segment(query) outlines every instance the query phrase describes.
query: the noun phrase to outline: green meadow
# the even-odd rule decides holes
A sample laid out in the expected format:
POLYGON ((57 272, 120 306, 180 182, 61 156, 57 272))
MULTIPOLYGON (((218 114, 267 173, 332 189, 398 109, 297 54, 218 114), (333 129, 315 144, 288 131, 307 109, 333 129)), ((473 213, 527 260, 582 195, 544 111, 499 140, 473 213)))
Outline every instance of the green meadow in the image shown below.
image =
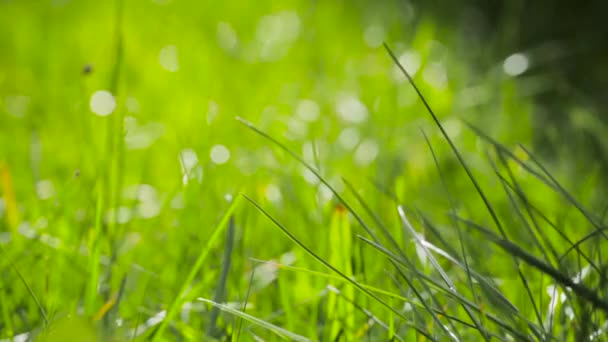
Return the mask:
POLYGON ((564 123, 598 140, 599 151, 591 152, 572 135, 563 135, 550 124, 535 96, 554 82, 532 68, 543 61, 541 53, 505 50, 504 40, 490 39, 472 15, 461 25, 447 23, 425 6, 404 1, 241 1, 119 0, 111 1, 0 1, 0 341, 603 341, 608 330, 607 231, 606 177, 597 160, 606 148, 605 127, 592 108, 574 96, 564 123))

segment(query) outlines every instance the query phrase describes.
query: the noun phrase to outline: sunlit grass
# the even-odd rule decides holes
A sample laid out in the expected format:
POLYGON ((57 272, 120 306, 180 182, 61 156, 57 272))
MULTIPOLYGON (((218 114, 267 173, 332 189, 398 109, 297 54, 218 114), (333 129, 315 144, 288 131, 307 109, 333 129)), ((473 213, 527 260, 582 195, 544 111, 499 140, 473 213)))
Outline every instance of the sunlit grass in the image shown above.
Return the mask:
POLYGON ((520 94, 515 76, 526 74, 528 56, 515 52, 502 61, 488 60, 488 67, 467 64, 469 52, 461 37, 403 2, 319 2, 289 1, 233 4, 122 0, 98 3, 54 1, 44 3, 8 2, 0 4, 0 20, 11 24, 0 30, 0 54, 0 339, 33 337, 47 342, 70 339, 133 340, 357 340, 597 340, 606 333, 606 265, 602 249, 606 245, 605 197, 590 166, 586 187, 572 187, 583 182, 565 177, 571 159, 542 161, 530 148, 533 103, 520 94))

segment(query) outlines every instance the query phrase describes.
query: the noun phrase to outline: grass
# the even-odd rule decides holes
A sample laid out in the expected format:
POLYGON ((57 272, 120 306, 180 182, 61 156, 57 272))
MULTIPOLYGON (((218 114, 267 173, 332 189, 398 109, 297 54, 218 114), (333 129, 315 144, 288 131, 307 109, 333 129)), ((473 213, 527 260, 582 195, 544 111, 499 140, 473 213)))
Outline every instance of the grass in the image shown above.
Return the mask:
POLYGON ((518 93, 518 80, 465 63, 472 52, 458 48, 461 37, 422 14, 411 19, 395 1, 382 4, 290 1, 281 4, 262 2, 260 6, 172 2, 162 6, 151 2, 119 0, 101 4, 52 2, 44 5, 0 3, 0 19, 13 25, 0 31, 0 46, 16 54, 0 55, 0 340, 144 340, 451 341, 522 341, 603 340, 608 328, 606 281, 606 201, 602 179, 590 162, 585 174, 569 174, 575 159, 539 157, 530 147, 533 101, 518 93), (108 90, 114 97, 104 99, 99 90, 108 90), (91 99, 101 94, 100 105, 91 99))

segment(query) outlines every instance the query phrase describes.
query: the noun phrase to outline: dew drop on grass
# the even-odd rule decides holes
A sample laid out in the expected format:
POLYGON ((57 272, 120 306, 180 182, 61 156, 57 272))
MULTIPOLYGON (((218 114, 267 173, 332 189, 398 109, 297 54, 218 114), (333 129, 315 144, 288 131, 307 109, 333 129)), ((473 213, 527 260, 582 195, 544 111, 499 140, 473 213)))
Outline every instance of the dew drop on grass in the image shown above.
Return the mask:
POLYGON ((225 146, 220 144, 216 145, 215 145, 211 148, 210 157, 212 161, 212 162, 218 165, 225 164, 230 158, 230 153, 229 149, 225 146))
POLYGON ((97 115, 102 116, 107 116, 113 113, 116 107, 116 102, 115 98, 112 93, 106 90, 98 90, 92 94, 90 101, 90 107, 91 111, 97 115))

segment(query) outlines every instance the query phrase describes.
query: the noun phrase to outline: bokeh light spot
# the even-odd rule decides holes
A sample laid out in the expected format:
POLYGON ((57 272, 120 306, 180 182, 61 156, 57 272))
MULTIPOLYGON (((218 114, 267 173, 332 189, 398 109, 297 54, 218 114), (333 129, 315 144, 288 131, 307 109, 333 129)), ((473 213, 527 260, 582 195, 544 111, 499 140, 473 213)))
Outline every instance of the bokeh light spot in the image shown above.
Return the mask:
POLYGON ((229 149, 225 146, 220 144, 216 145, 215 145, 211 148, 210 157, 212 161, 212 162, 219 165, 224 164, 230 159, 230 153, 229 149))
POLYGON ((170 72, 175 72, 179 70, 178 53, 177 47, 174 45, 167 45, 160 50, 159 55, 159 62, 162 68, 170 72))
POLYGON ((365 166, 369 165, 373 161, 374 161, 378 154, 379 150, 378 144, 374 140, 366 139, 359 146, 356 151, 354 157, 357 164, 361 166, 365 166))
POLYGON ((349 127, 344 129, 343 129, 338 137, 338 141, 341 146, 347 150, 352 150, 359 142, 360 138, 359 131, 354 127, 349 127))
POLYGON ((364 122, 367 118, 368 114, 368 110, 366 106, 356 96, 347 94, 342 94, 338 96, 336 107, 336 111, 341 119, 347 122, 354 123, 360 123, 364 122))
POLYGON ((320 114, 320 110, 319 106, 314 100, 304 99, 299 101, 296 107, 295 113, 297 117, 304 121, 310 122, 314 122, 319 118, 320 114))
POLYGON ((106 90, 99 90, 94 92, 90 100, 90 108, 92 112, 100 116, 107 116, 113 113, 116 107, 116 102, 115 98, 112 93, 106 90))
POLYGON ((528 57, 521 53, 515 53, 506 58, 503 64, 503 69, 505 73, 511 76, 517 76, 523 73, 527 70, 529 66, 529 62, 528 57))
POLYGON ((383 27, 378 25, 370 25, 365 29, 364 34, 364 40, 367 46, 371 48, 376 48, 382 45, 385 37, 385 32, 383 27))
POLYGON ((217 34, 216 34, 219 45, 221 48, 227 51, 234 51, 238 46, 238 37, 236 32, 230 24, 225 22, 219 22, 217 28, 217 34))

